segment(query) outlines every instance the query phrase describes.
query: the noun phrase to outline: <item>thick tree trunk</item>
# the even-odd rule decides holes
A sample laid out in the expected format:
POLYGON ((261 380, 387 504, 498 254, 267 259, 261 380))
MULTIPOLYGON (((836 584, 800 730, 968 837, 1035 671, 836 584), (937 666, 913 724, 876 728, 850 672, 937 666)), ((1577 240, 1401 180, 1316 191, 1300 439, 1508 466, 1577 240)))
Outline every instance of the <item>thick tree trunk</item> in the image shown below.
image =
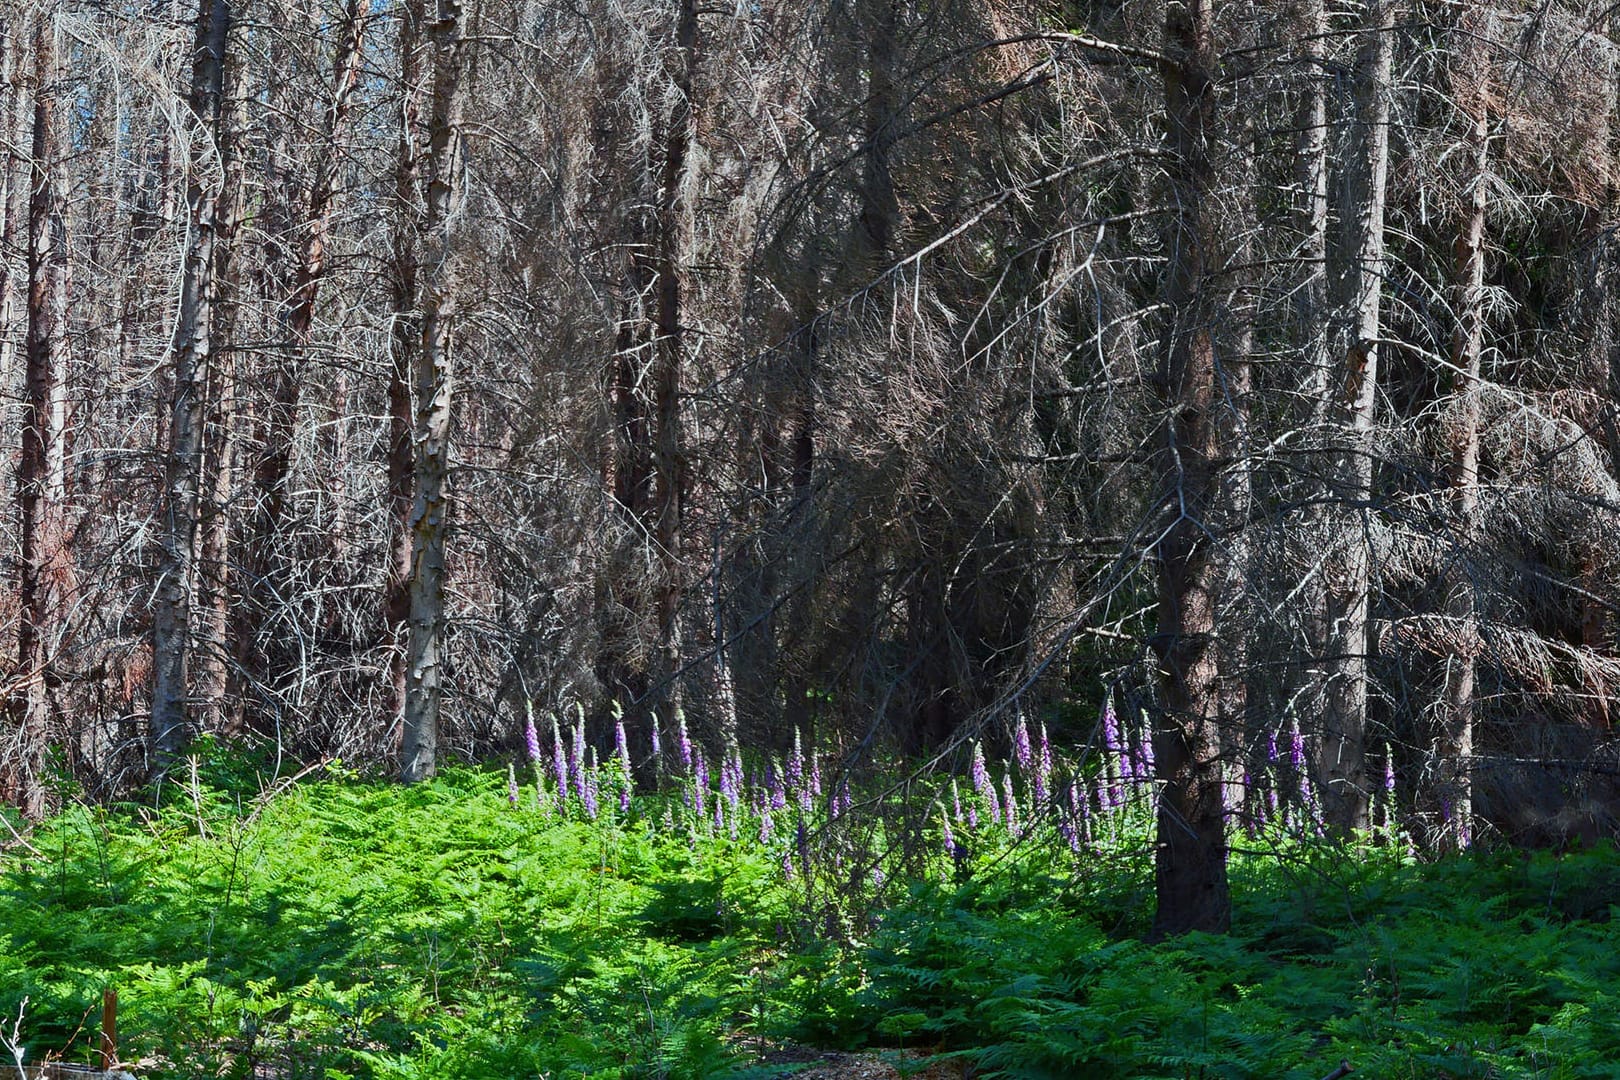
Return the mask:
POLYGON ((1385 211, 1394 38, 1395 0, 1370 0, 1355 75, 1356 124, 1345 217, 1349 263, 1343 284, 1350 322, 1339 408, 1346 438, 1335 471, 1336 496, 1351 513, 1342 518, 1326 568, 1323 715, 1318 761, 1324 817, 1330 826, 1342 832, 1369 827, 1370 792, 1365 765, 1369 631, 1369 593, 1372 480, 1375 451, 1373 433, 1378 375, 1381 299, 1385 269, 1385 211))
POLYGON ((1459 405, 1451 437, 1449 470, 1450 496, 1457 550, 1448 570, 1446 611, 1452 620, 1453 651, 1447 660, 1436 751, 1442 846, 1460 849, 1469 845, 1472 829, 1471 766, 1476 665, 1480 643, 1474 603, 1475 583, 1470 572, 1471 555, 1478 532, 1479 402, 1478 397, 1484 327, 1485 224, 1489 178, 1489 98, 1485 59, 1478 56, 1471 73, 1477 83, 1464 106, 1469 125, 1467 145, 1471 167, 1467 200, 1455 244, 1456 272, 1453 361, 1459 405))
POLYGON ((1155 936, 1229 929, 1230 919, 1224 804, 1217 604, 1226 571, 1205 527, 1219 499, 1220 431, 1212 290, 1208 276, 1216 219, 1209 200, 1214 113, 1212 0, 1170 3, 1166 15, 1163 71, 1174 213, 1166 246, 1171 253, 1165 297, 1169 318, 1156 380, 1166 415, 1159 454, 1162 495, 1172 517, 1156 545, 1159 585, 1159 626, 1153 642, 1160 659, 1163 714, 1155 722, 1154 743, 1158 784, 1155 936))
POLYGON ((671 77, 675 93, 665 142, 657 227, 655 334, 653 386, 654 454, 654 536, 660 570, 655 606, 658 629, 658 662, 654 680, 661 699, 678 705, 680 696, 676 681, 681 664, 678 621, 682 596, 682 533, 687 484, 682 435, 681 387, 685 348, 682 319, 685 266, 689 244, 686 222, 689 211, 682 196, 694 118, 693 94, 697 57, 697 17, 695 0, 679 0, 671 77))
MULTIPOLYGON (((215 171, 196 161, 187 169, 188 236, 181 282, 179 311, 173 343, 173 380, 163 492, 159 516, 162 544, 153 633, 153 689, 150 730, 151 765, 155 778, 162 778, 192 737, 188 681, 192 651, 191 626, 196 588, 195 550, 199 512, 206 361, 210 353, 215 284, 213 278, 219 192, 212 179, 215 171)), ((210 143, 218 131, 232 8, 230 0, 200 0, 189 105, 196 128, 194 144, 199 150, 210 143)))
POLYGON ((403 737, 407 693, 406 642, 410 607, 412 495, 414 490, 412 377, 421 343, 421 322, 416 300, 420 267, 417 245, 421 229, 420 192, 421 149, 419 145, 424 7, 422 0, 410 0, 402 6, 398 51, 401 67, 401 128, 395 168, 395 199, 391 241, 391 284, 393 306, 387 398, 388 406, 387 494, 390 526, 383 614, 383 641, 388 663, 384 713, 389 725, 388 745, 398 747, 403 737))
POLYGON ((447 489, 452 398, 452 354, 456 280, 451 219, 460 165, 459 85, 461 74, 461 7, 458 0, 439 0, 435 17, 429 28, 434 74, 428 137, 426 210, 423 223, 425 249, 420 286, 422 333, 414 374, 415 410, 413 470, 414 492, 410 525, 411 541, 405 702, 400 775, 410 783, 435 773, 445 661, 445 535, 449 506, 447 489))
POLYGON ((69 267, 62 190, 58 177, 61 155, 56 98, 58 69, 54 20, 42 15, 36 23, 32 178, 28 218, 28 322, 26 340, 25 400, 18 488, 21 511, 19 658, 22 679, 20 799, 24 815, 38 821, 47 810, 43 776, 47 744, 55 726, 47 689, 63 639, 75 574, 66 545, 66 466, 69 267))
POLYGON ((197 671, 193 695, 198 704, 201 729, 214 734, 236 729, 240 704, 231 702, 229 637, 232 593, 231 556, 233 514, 230 509, 235 489, 238 451, 237 412, 238 361, 234 345, 241 293, 237 248, 243 211, 243 162, 237 143, 246 121, 240 74, 232 70, 228 96, 234 103, 229 116, 222 116, 218 141, 223 183, 217 199, 213 278, 216 296, 213 306, 214 324, 204 372, 205 402, 201 473, 205 490, 199 506, 199 548, 197 554, 197 671))

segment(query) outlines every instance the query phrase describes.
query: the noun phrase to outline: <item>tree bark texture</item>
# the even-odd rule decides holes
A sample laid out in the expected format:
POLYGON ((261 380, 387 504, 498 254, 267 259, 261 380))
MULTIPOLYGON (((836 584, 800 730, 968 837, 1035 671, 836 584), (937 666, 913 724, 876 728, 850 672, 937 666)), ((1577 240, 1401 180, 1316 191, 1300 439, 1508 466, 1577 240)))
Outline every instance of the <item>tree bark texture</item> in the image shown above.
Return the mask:
POLYGON ((1344 214, 1349 261, 1343 284, 1349 324, 1339 408, 1345 440, 1335 470, 1335 497, 1347 513, 1336 523, 1334 547, 1325 567, 1325 643, 1322 730, 1318 758, 1324 819, 1340 832, 1369 826, 1370 791, 1365 764, 1368 688, 1370 539, 1373 527, 1372 486, 1376 448, 1372 437, 1378 382, 1382 294, 1386 263, 1385 218, 1395 11, 1395 0, 1372 0, 1355 69, 1355 126, 1344 214))
POLYGON ((63 198, 58 176, 61 153, 56 84, 59 78, 55 20, 42 13, 35 26, 32 178, 29 201, 27 262, 28 286, 24 414, 18 488, 21 516, 19 659, 22 680, 20 791, 24 815, 38 821, 48 809, 43 777, 47 747, 55 726, 48 690, 53 667, 62 649, 75 575, 67 545, 66 470, 69 269, 63 198))
POLYGON ((445 666, 445 559, 452 396, 453 324, 456 312, 453 220, 460 165, 460 121, 457 111, 462 62, 461 5, 457 0, 440 0, 428 31, 433 57, 433 83, 428 133, 427 190, 423 228, 425 249, 420 278, 421 340, 414 371, 415 419, 413 442, 413 498, 410 525, 411 543, 405 703, 400 775, 412 783, 435 773, 445 666))
POLYGON ((1452 362, 1458 403, 1450 440, 1449 485, 1457 551, 1448 565, 1446 611, 1451 620, 1452 653, 1447 659, 1436 750, 1442 846, 1459 849, 1469 845, 1473 822, 1471 768, 1476 667, 1480 644, 1471 556, 1479 527, 1479 392, 1484 334, 1485 238, 1490 159, 1488 62, 1474 49, 1461 49, 1466 78, 1473 83, 1462 106, 1468 128, 1466 144, 1471 171, 1455 244, 1456 280, 1453 292, 1456 317, 1452 362))
POLYGON ((164 484, 159 515, 162 544, 153 631, 153 685, 150 727, 150 763, 155 778, 162 778, 193 736, 188 680, 191 666, 193 608, 197 590, 195 558, 199 511, 206 365, 212 348, 215 248, 220 192, 214 169, 199 158, 218 136, 229 31, 234 13, 230 0, 200 0, 189 100, 195 150, 186 173, 188 229, 175 334, 172 346, 172 395, 169 412, 164 484))
POLYGON ((1173 206, 1168 244, 1171 254, 1165 297, 1169 319, 1156 380, 1166 414, 1158 453, 1164 502, 1171 517, 1156 546, 1159 591, 1158 629, 1153 642, 1160 661, 1163 714, 1155 721, 1154 742, 1158 784, 1155 936, 1228 929, 1230 920, 1221 735, 1217 606, 1225 569, 1207 530, 1219 497, 1220 424, 1210 262, 1216 225, 1210 202, 1211 149, 1215 116, 1213 0, 1170 3, 1166 15, 1163 72, 1173 206))

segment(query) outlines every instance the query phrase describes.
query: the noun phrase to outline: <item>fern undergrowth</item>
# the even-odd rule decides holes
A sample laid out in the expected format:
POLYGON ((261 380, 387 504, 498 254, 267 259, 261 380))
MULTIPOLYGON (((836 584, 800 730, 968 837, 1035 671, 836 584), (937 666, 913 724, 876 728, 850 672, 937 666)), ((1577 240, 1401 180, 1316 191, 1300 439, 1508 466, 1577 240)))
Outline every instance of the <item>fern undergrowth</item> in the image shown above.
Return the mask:
POLYGON ((1610 847, 1568 854, 1493 852, 1419 865, 1392 836, 1347 848, 1270 831, 1245 840, 1234 857, 1235 933, 1145 944, 1151 897, 1146 813, 1124 813, 1083 841, 1032 816, 1019 828, 941 844, 935 824, 903 830, 904 809, 858 804, 840 821, 804 818, 796 830, 700 826, 690 794, 636 799, 623 812, 539 814, 526 795, 513 804, 505 774, 460 768, 413 788, 365 781, 332 768, 265 796, 250 763, 218 755, 153 808, 72 806, 0 858, 0 1010, 30 1059, 92 1060, 103 987, 120 992, 123 1058, 151 1077, 698 1077, 790 1074, 785 1046, 902 1048, 957 1062, 968 1076, 1318 1078, 1346 1059, 1361 1077, 1614 1077, 1620 1048, 1620 955, 1611 921, 1620 892, 1620 859, 1610 847))

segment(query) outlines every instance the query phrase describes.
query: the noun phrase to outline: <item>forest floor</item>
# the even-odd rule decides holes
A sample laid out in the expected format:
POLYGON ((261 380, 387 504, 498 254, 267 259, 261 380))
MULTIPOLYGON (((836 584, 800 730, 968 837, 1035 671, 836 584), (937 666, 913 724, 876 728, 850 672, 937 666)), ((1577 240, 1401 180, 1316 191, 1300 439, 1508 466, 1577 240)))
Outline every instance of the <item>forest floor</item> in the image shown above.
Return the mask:
POLYGON ((248 761, 202 760, 194 782, 176 784, 160 808, 71 806, 0 854, 0 1038, 35 1060, 91 1061, 103 988, 120 992, 121 1054, 144 1078, 668 1078, 797 1076, 809 1080, 1068 1076, 1320 1079, 1345 1059, 1358 1077, 1571 1079, 1620 1075, 1620 857, 1608 846, 1563 855, 1487 850, 1433 864, 1415 863, 1397 837, 1346 848, 1278 833, 1243 839, 1233 861, 1234 933, 1146 944, 1152 901, 1146 812, 1123 812, 1077 851, 1040 821, 974 834, 953 861, 932 832, 908 839, 869 810, 801 832, 750 818, 735 840, 677 796, 560 820, 537 809, 527 791, 510 804, 505 773, 460 769, 410 789, 323 769, 294 785, 271 785, 248 761))

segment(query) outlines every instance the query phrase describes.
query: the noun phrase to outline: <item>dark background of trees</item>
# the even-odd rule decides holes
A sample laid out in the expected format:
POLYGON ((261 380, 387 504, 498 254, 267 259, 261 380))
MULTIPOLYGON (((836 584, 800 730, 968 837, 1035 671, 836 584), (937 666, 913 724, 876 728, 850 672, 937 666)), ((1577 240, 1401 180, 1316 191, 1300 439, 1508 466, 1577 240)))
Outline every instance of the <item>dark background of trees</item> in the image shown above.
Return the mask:
POLYGON ((514 752, 527 711, 587 710, 602 740, 617 705, 641 748, 681 710, 703 740, 784 751, 797 728, 854 764, 920 751, 963 765, 967 738, 1005 739, 1017 714, 1044 720, 1061 746, 1087 746, 1106 693, 1154 731, 1162 797, 1161 929, 1222 925, 1225 831, 1252 809, 1242 779, 1279 732, 1302 731, 1330 830, 1365 826, 1389 769, 1401 824, 1437 850, 1485 831, 1534 842, 1610 831, 1617 801, 1608 689, 1619 684, 1620 298, 1616 297, 1617 55, 1604 5, 1280 0, 1044 4, 875 0, 699 6, 694 0, 11 3, 0 9, 0 435, 17 481, 3 493, 7 709, 4 796, 37 817, 69 780, 103 796, 158 778, 200 733, 428 776, 438 761, 514 752))

